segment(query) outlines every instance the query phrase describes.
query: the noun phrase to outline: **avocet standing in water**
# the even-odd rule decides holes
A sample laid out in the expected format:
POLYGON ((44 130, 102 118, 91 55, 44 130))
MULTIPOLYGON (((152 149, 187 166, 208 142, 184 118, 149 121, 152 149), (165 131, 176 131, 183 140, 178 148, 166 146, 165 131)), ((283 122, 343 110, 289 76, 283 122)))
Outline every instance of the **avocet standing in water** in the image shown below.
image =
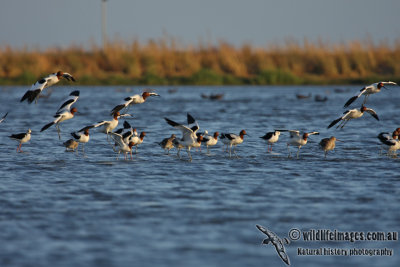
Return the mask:
POLYGON ((202 142, 206 145, 207 149, 207 154, 209 154, 209 147, 212 146, 216 145, 218 141, 219 132, 214 132, 214 134, 212 136, 207 134, 205 135, 203 135, 203 139, 202 142))
POLYGON ((308 137, 311 135, 319 135, 319 132, 307 132, 300 136, 300 131, 296 130, 289 130, 290 135, 290 139, 287 145, 289 155, 287 156, 290 157, 291 155, 291 153, 289 147, 290 145, 298 147, 297 155, 297 159, 299 156, 299 152, 301 147, 307 144, 308 140, 308 137))
POLYGON ((244 137, 244 135, 248 135, 245 130, 241 130, 239 134, 240 135, 238 135, 231 133, 221 133, 221 137, 220 138, 222 142, 227 144, 228 147, 229 145, 229 157, 233 156, 232 155, 232 145, 233 147, 233 151, 236 157, 238 158, 238 156, 236 153, 236 146, 239 144, 243 143, 244 137))
POLYGON ((46 77, 39 80, 31 86, 31 89, 26 92, 21 99, 20 102, 26 101, 27 99, 28 103, 32 103, 34 100, 36 104, 38 98, 40 94, 43 90, 44 89, 53 85, 59 82, 61 78, 64 78, 69 81, 75 81, 74 77, 70 74, 65 72, 59 71, 51 74, 46 77))

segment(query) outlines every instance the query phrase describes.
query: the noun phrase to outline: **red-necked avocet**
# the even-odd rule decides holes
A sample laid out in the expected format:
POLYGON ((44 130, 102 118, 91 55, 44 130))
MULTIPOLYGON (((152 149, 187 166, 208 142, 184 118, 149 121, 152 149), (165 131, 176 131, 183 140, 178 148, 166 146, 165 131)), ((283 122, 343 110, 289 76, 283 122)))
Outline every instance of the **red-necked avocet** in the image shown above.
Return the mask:
POLYGON ((264 136, 260 137, 262 139, 266 141, 267 143, 267 152, 272 152, 272 148, 273 144, 277 142, 279 139, 279 135, 280 137, 281 132, 288 131, 286 130, 274 130, 274 132, 267 132, 264 136))
POLYGON ((82 152, 85 153, 84 151, 84 147, 85 143, 88 143, 90 139, 89 130, 93 126, 87 126, 83 128, 76 132, 72 132, 71 135, 74 139, 76 141, 79 143, 82 143, 82 152))
POLYGON ((120 104, 116 106, 111 110, 111 114, 116 113, 114 112, 120 111, 125 108, 127 108, 131 105, 136 104, 141 104, 145 102, 148 97, 153 96, 160 96, 156 93, 146 91, 141 94, 138 94, 125 98, 123 102, 120 104))
POLYGON ((389 155, 399 149, 398 147, 397 149, 399 138, 400 132, 400 128, 398 128, 391 134, 387 132, 381 132, 377 137, 380 141, 382 144, 381 148, 380 153, 382 153, 382 150, 385 149, 388 151, 388 155, 389 155))
POLYGON ((363 105, 367 103, 366 102, 368 98, 371 94, 374 94, 380 92, 382 88, 385 88, 385 85, 397 85, 397 83, 391 81, 387 81, 387 82, 382 81, 380 82, 374 83, 361 89, 359 93, 352 97, 345 103, 344 108, 346 108, 350 105, 357 99, 363 95, 365 96, 364 100, 363 105))
POLYGON ((146 132, 141 132, 139 136, 134 136, 136 135, 131 136, 130 141, 131 142, 133 142, 135 147, 135 154, 137 153, 137 149, 139 145, 143 143, 144 137, 146 136, 146 132))
POLYGON ((288 130, 290 134, 290 139, 287 143, 288 153, 289 153, 288 157, 292 156, 289 148, 290 145, 298 147, 297 155, 297 159, 299 156, 299 152, 301 147, 307 144, 308 140, 308 137, 311 135, 319 135, 319 132, 307 132, 300 135, 300 131, 296 130, 288 130))
POLYGON ((201 144, 202 136, 197 137, 196 133, 199 129, 199 125, 198 124, 192 116, 188 113, 187 116, 188 123, 189 125, 188 126, 181 124, 175 122, 167 118, 164 118, 168 124, 181 131, 182 133, 182 138, 178 140, 176 139, 173 141, 177 142, 178 155, 180 156, 179 152, 180 150, 180 146, 185 147, 186 147, 188 156, 190 162, 192 159, 190 152, 191 147, 196 147, 200 139, 201 144))
POLYGON ((9 136, 10 138, 19 142, 19 146, 17 148, 17 152, 23 152, 21 148, 22 144, 28 142, 31 138, 31 129, 28 129, 27 132, 23 133, 13 134, 9 136))
POLYGON ((23 96, 20 101, 21 103, 25 100, 27 100, 29 104, 30 102, 31 104, 34 100, 36 104, 38 98, 40 94, 43 90, 44 89, 53 85, 59 82, 62 77, 69 81, 75 81, 74 77, 70 74, 65 72, 59 71, 51 74, 46 77, 39 80, 32 85, 30 90, 27 91, 23 96))
POLYGON ((76 109, 75 107, 71 109, 71 106, 78 100, 79 96, 79 91, 72 91, 69 96, 62 104, 54 116, 55 119, 51 122, 42 127, 41 132, 47 129, 53 125, 54 125, 54 123, 58 133, 59 139, 61 139, 60 135, 60 131, 59 124, 64 121, 67 120, 72 119, 77 111, 77 107, 76 109))
POLYGON ((118 120, 120 117, 131 116, 128 114, 122 114, 122 116, 119 112, 115 112, 113 115, 113 119, 110 121, 101 121, 96 124, 92 125, 91 128, 95 128, 100 127, 99 129, 100 129, 99 131, 106 134, 107 136, 107 141, 109 141, 109 136, 112 131, 118 126, 118 120))
POLYGON ((208 135, 203 135, 203 139, 202 142, 206 145, 207 149, 207 154, 209 154, 209 147, 212 146, 216 145, 218 141, 219 132, 214 132, 214 134, 212 136, 207 134, 208 135))
POLYGON ((379 121, 379 118, 377 114, 373 109, 367 108, 363 105, 362 105, 360 109, 356 109, 348 110, 343 113, 344 115, 333 121, 330 124, 327 128, 330 128, 336 124, 340 121, 343 121, 335 128, 339 128, 339 127, 343 128, 349 120, 359 118, 363 116, 364 112, 366 112, 370 114, 377 120, 379 121))
POLYGON ((243 143, 244 137, 244 135, 248 135, 245 130, 241 130, 239 134, 240 135, 238 135, 231 133, 221 133, 220 138, 221 141, 228 146, 229 146, 229 157, 231 157, 232 151, 232 145, 233 147, 233 151, 236 157, 238 158, 237 154, 236 153, 236 146, 239 144, 243 143))

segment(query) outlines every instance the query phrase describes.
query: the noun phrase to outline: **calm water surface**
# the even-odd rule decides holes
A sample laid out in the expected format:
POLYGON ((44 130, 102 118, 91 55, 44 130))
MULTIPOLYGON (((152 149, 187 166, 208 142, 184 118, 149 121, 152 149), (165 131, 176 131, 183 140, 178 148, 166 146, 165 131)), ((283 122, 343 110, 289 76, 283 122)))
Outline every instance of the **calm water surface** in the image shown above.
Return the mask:
MULTIPOLYGON (((282 237, 287 237, 290 229, 295 228, 305 231, 312 229, 324 229, 343 231, 399 231, 400 218, 399 207, 399 159, 380 155, 376 137, 379 132, 392 130, 399 126, 400 95, 397 87, 371 96, 367 106, 376 110, 381 120, 377 121, 367 114, 360 119, 349 122, 343 130, 326 129, 327 125, 344 111, 341 106, 361 87, 357 86, 340 86, 342 93, 335 92, 333 87, 178 87, 176 93, 168 93, 169 87, 153 87, 160 95, 130 109, 135 118, 128 120, 139 132, 144 131, 148 134, 133 161, 117 160, 104 135, 93 130, 90 141, 85 147, 86 155, 65 152, 62 142, 70 138, 69 133, 96 122, 110 119, 109 111, 125 97, 141 92, 139 87, 99 87, 55 86, 49 98, 39 100, 38 104, 19 103, 19 99, 29 87, 1 87, 0 114, 11 111, 0 127, 0 266, 285 266, 271 245, 261 246, 264 235, 254 226, 259 223, 282 237), (214 147, 211 155, 192 151, 193 161, 188 163, 186 152, 182 152, 183 160, 177 159, 175 149, 167 156, 156 143, 177 132, 162 119, 166 117, 178 122, 185 122, 187 111, 196 118, 202 130, 238 133, 243 128, 249 134, 237 149, 239 157, 230 159, 223 152, 221 143, 214 147), (320 136, 311 136, 307 145, 302 148, 299 159, 287 157, 286 141, 289 135, 283 133, 272 154, 266 152, 266 146, 259 137, 267 132, 279 128, 321 132, 320 136), (81 94, 77 103, 78 113, 75 118, 61 124, 62 137, 60 142, 54 127, 40 133, 41 127, 50 121, 60 102, 73 90, 80 90, 81 94), (317 145, 321 139, 334 135, 343 141, 325 160, 317 145), (13 133, 25 132, 29 128, 33 129, 32 140, 22 146, 24 153, 16 153, 17 143, 7 137, 13 133), (225 93, 221 102, 202 99, 200 94, 225 93), (313 97, 317 94, 329 97, 327 102, 316 102, 313 97), (310 94, 312 98, 297 100, 296 94, 310 94)), ((285 246, 293 266, 399 266, 399 241, 329 242, 307 242, 301 239, 285 246), (359 248, 388 248, 394 251, 394 256, 298 256, 298 248, 359 248)))

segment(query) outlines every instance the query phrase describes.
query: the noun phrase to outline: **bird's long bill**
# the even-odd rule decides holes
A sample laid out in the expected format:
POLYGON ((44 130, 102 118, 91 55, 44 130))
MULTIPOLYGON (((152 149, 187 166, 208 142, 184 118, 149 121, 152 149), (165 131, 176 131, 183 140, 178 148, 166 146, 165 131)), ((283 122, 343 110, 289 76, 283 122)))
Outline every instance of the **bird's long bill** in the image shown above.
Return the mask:
POLYGON ((343 142, 344 142, 344 141, 337 139, 336 140, 336 141, 343 142))

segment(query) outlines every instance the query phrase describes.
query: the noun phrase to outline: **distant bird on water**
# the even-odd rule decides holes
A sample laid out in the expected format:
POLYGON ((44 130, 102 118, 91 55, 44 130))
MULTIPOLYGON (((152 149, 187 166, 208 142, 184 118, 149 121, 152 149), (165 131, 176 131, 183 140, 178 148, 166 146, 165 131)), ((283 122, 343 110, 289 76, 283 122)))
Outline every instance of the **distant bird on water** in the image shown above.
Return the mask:
POLYGON ((338 141, 342 141, 337 139, 333 136, 329 137, 331 138, 325 138, 321 140, 319 144, 321 148, 324 152, 324 157, 326 158, 328 151, 330 151, 334 149, 335 147, 335 142, 338 141))
POLYGON ((26 92, 21 99, 20 102, 27 100, 29 104, 30 102, 31 104, 34 100, 36 104, 38 98, 40 94, 43 90, 44 89, 53 85, 59 82, 61 78, 64 78, 69 81, 75 81, 74 77, 71 74, 60 71, 51 74, 46 77, 39 80, 31 86, 31 89, 26 92))
POLYGON ((339 127, 343 128, 349 120, 359 118, 363 116, 364 112, 366 112, 370 114, 377 120, 379 121, 379 118, 377 114, 373 109, 367 108, 363 105, 360 109, 356 109, 348 110, 343 113, 344 115, 333 121, 330 124, 327 128, 330 128, 336 124, 340 121, 343 121, 336 127, 339 128, 339 127))
POLYGON ((26 133, 23 133, 13 134, 9 136, 10 138, 19 142, 19 146, 17 148, 17 152, 23 152, 21 148, 22 144, 28 142, 31 138, 31 129, 28 129, 26 133))
POLYGON ((366 102, 368 98, 371 94, 374 94, 380 92, 382 88, 386 88, 385 85, 397 85, 397 83, 390 81, 386 81, 388 82, 378 82, 365 87, 360 90, 360 93, 359 93, 352 97, 344 104, 344 108, 346 108, 350 105, 357 99, 363 95, 365 96, 364 98, 363 105, 367 103, 366 102))

